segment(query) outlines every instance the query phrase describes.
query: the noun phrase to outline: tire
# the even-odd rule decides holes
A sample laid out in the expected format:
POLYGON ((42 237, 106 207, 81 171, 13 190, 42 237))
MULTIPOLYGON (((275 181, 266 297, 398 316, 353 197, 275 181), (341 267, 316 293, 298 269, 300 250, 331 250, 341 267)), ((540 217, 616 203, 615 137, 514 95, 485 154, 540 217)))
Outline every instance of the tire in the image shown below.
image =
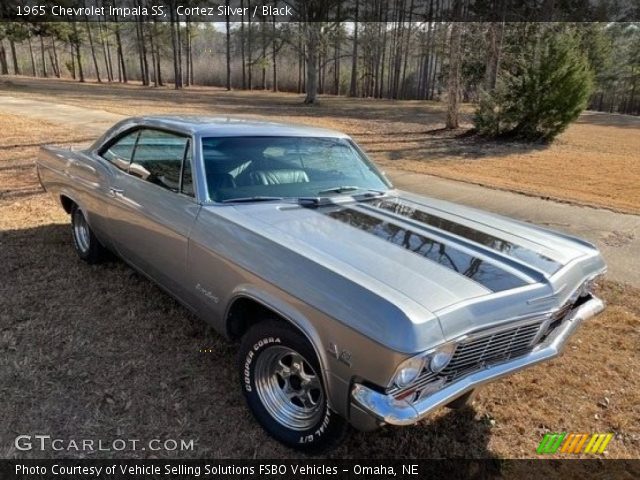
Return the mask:
POLYGON ((341 442, 348 431, 348 425, 345 420, 330 409, 318 359, 313 349, 305 337, 282 322, 273 320, 266 320, 253 326, 242 338, 238 359, 241 387, 249 408, 256 419, 270 436, 287 446, 308 453, 316 453, 327 450, 341 442))
POLYGON ((100 262, 106 258, 106 249, 100 243, 89 226, 83 212, 77 205, 73 205, 71 211, 71 228, 74 248, 78 256, 84 261, 90 264, 95 264, 100 262))

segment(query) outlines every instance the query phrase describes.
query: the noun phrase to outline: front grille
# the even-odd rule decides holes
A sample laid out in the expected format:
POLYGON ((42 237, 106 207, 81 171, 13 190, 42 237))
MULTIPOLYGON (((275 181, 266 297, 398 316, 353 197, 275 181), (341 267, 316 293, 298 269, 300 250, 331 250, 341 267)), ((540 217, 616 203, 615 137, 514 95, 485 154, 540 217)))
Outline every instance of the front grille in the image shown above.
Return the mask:
POLYGON ((458 345, 451 361, 440 374, 446 377, 447 381, 451 381, 469 372, 480 368, 487 364, 503 361, 525 354, 532 348, 532 343, 540 328, 542 322, 540 321, 483 336, 474 338, 458 345))
POLYGON ((402 389, 396 387, 389 390, 396 398, 405 397, 412 392, 416 392, 409 398, 416 399, 420 397, 420 391, 437 380, 449 383, 459 378, 482 368, 488 364, 505 361, 528 353, 533 347, 533 341, 541 327, 543 320, 518 326, 479 336, 475 335, 470 339, 459 344, 450 362, 445 369, 437 374, 432 373, 427 365, 416 382, 410 386, 402 389))

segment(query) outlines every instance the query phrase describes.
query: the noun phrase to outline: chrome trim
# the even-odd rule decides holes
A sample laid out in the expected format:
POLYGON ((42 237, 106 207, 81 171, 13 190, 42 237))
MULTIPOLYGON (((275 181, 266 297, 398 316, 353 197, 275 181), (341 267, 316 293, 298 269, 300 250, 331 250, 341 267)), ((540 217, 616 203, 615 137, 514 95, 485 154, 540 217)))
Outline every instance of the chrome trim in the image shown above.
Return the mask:
MULTIPOLYGON (((546 312, 542 313, 530 314, 503 322, 498 325, 491 327, 473 330, 456 337, 452 340, 424 352, 415 357, 428 357, 447 344, 453 344, 456 348, 450 360, 451 362, 454 358, 458 348, 466 344, 485 337, 511 331, 511 330, 532 325, 538 325, 538 331, 535 336, 526 346, 533 345, 540 336, 543 329, 553 317, 551 312, 546 312)), ((391 381, 387 387, 387 393, 398 395, 406 391, 419 389, 425 387, 427 383, 438 378, 438 375, 447 369, 448 365, 441 372, 432 372, 427 363, 419 376, 410 384, 405 387, 400 388, 396 386, 393 381, 402 363, 401 363, 394 374, 391 381)))
POLYGON ((354 403, 384 423, 401 426, 415 424, 433 410, 452 401, 466 392, 483 384, 500 378, 541 362, 549 360, 559 355, 568 339, 582 322, 604 311, 604 302, 599 298, 592 296, 590 300, 577 307, 545 342, 537 346, 526 355, 503 363, 493 365, 483 370, 477 371, 459 379, 440 390, 413 403, 403 399, 398 400, 391 395, 382 393, 357 383, 352 386, 351 396, 354 403))

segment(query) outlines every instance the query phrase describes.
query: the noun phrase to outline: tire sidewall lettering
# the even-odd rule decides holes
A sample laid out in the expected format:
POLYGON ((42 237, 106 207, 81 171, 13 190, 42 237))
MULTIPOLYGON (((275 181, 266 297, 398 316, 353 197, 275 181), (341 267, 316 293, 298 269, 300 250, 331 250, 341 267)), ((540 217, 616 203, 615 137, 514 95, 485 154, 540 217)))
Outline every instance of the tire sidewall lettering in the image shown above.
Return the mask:
POLYGON ((322 436, 328 428, 331 417, 331 411, 327 404, 325 408, 325 414, 321 423, 319 427, 311 434, 300 436, 298 443, 302 444, 307 443, 311 443, 322 436))
POLYGON ((253 345, 251 350, 247 354, 245 358, 243 373, 244 387, 247 392, 253 392, 252 381, 252 364, 257 352, 261 349, 275 343, 282 343, 279 337, 270 336, 261 339, 253 345))

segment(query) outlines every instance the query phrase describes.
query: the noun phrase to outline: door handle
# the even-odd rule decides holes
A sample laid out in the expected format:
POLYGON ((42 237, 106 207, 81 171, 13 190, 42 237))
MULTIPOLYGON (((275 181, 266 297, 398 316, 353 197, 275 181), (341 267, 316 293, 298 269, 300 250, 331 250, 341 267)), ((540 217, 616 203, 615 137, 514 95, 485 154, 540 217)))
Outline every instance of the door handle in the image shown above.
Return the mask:
POLYGON ((110 187, 109 190, 109 194, 114 197, 118 196, 122 196, 124 194, 124 190, 122 189, 110 187))

